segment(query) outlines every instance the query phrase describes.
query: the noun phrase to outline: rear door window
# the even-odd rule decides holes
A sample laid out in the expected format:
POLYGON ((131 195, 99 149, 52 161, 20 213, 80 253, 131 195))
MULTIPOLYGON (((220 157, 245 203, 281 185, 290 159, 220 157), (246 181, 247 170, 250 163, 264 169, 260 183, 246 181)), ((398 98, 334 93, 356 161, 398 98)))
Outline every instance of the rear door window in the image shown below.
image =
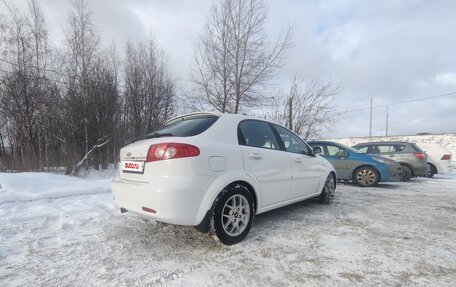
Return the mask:
POLYGON ((277 139, 273 131, 268 123, 256 120, 247 120, 243 121, 239 124, 239 131, 238 136, 239 144, 254 147, 281 150, 277 139))
POLYGON ((378 145, 372 144, 374 145, 369 145, 367 151, 368 154, 376 154, 381 152, 378 145))
POLYGON ((389 145, 378 145, 378 149, 380 153, 389 153, 394 152, 394 150, 393 146, 389 145))
POLYGON ((404 151, 405 147, 405 145, 401 145, 395 144, 397 145, 393 145, 394 152, 399 153, 403 151, 404 151))
POLYGON ((359 153, 367 153, 368 149, 368 146, 358 146, 354 147, 356 150, 358 150, 359 153))

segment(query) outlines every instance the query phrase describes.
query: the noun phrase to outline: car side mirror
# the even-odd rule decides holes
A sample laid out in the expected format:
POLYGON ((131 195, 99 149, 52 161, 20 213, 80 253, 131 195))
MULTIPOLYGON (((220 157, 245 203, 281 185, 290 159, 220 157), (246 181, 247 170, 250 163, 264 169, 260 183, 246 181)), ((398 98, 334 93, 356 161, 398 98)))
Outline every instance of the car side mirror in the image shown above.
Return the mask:
POLYGON ((345 158, 349 157, 348 156, 348 153, 346 151, 342 150, 338 152, 334 155, 337 157, 342 159, 345 158))
POLYGON ((317 146, 315 146, 314 148, 313 146, 312 152, 313 150, 313 154, 318 154, 322 153, 322 151, 321 147, 317 146))

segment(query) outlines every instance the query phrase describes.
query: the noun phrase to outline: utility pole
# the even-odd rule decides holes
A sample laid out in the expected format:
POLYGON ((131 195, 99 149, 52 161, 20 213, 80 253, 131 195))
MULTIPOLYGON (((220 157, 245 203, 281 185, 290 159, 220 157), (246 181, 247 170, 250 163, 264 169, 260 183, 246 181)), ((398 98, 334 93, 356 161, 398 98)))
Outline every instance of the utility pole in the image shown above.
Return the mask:
POLYGON ((389 125, 388 120, 388 105, 386 108, 386 127, 385 136, 388 136, 388 123, 389 125))
POLYGON ((373 106, 373 99, 371 95, 370 102, 370 115, 369 130, 369 138, 373 137, 372 136, 372 116, 373 110, 372 112, 373 106))
POLYGON ((289 108, 288 115, 288 128, 291 130, 293 130, 292 118, 293 102, 293 96, 292 96, 288 98, 288 107, 289 105, 288 110, 289 108))

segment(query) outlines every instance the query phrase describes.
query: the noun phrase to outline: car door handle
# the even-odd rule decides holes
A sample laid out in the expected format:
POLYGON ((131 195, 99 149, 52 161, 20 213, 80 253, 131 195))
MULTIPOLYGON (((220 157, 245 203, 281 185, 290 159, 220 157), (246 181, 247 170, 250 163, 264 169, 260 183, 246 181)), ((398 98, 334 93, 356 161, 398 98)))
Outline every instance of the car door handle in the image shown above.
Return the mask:
POLYGON ((249 159, 255 160, 259 160, 263 158, 259 153, 249 153, 248 156, 249 159))
POLYGON ((302 158, 298 157, 299 158, 294 158, 294 161, 298 163, 300 163, 304 160, 302 158))
POLYGON ((389 157, 395 157, 395 155, 389 155, 389 157))

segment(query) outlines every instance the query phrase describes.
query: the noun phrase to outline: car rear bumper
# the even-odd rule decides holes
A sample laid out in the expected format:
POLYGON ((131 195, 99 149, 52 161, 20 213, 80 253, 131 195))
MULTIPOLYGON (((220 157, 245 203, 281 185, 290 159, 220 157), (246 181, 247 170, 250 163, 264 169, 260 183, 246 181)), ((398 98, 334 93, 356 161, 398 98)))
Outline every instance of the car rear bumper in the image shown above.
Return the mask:
POLYGON ((427 165, 425 166, 413 166, 413 173, 414 177, 426 176, 427 172, 427 165))
POLYGON ((202 201, 208 188, 213 181, 213 178, 208 176, 193 176, 177 177, 157 177, 153 178, 148 182, 142 182, 127 180, 116 177, 112 183, 112 191, 114 202, 121 207, 129 211, 150 217, 161 222, 179 225, 189 225, 193 226, 198 225, 202 219, 197 218, 202 201))
POLYGON ((438 164, 437 169, 437 173, 439 174, 443 174, 452 172, 453 169, 451 164, 438 164))

